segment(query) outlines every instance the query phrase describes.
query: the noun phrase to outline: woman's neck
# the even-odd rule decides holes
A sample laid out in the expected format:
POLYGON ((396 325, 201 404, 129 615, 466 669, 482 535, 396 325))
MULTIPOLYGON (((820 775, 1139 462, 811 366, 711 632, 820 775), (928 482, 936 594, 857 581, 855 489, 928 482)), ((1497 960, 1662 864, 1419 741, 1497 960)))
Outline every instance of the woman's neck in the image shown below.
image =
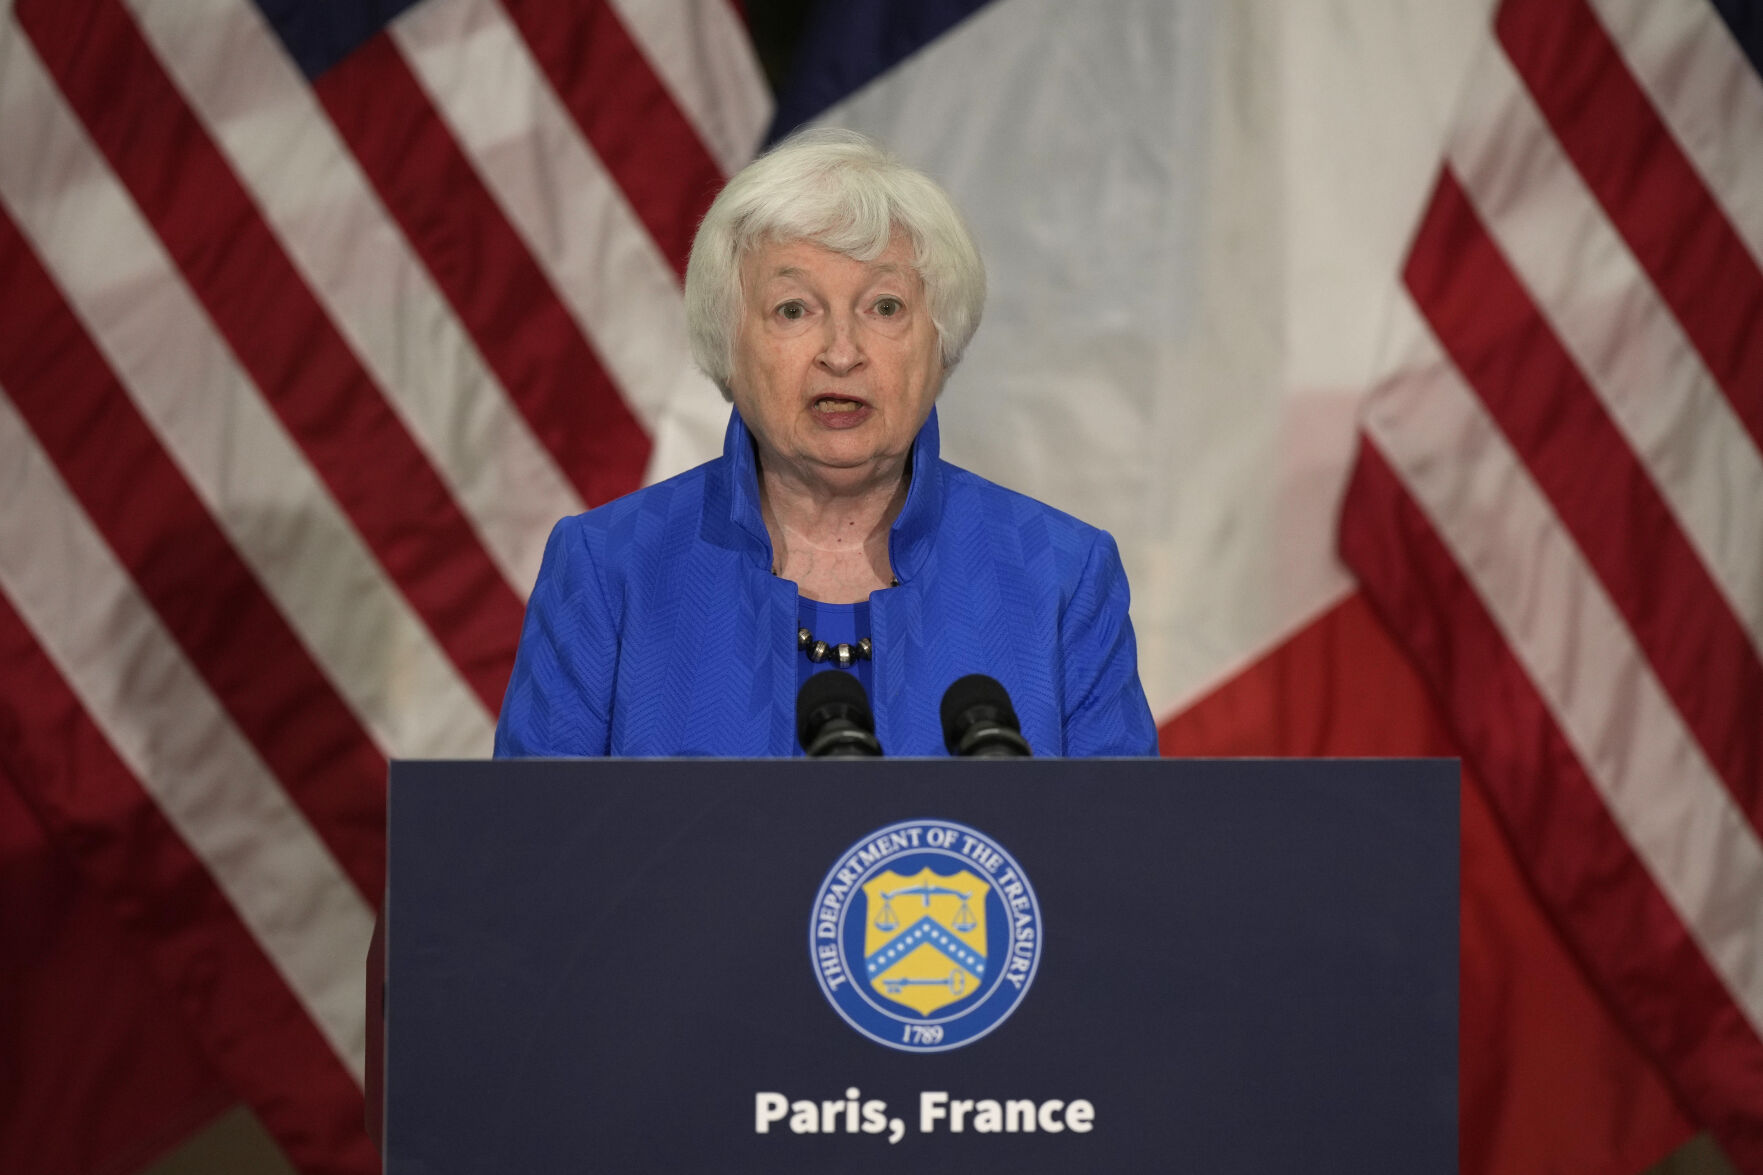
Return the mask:
POLYGON ((869 593, 893 582, 889 554, 889 533, 905 502, 909 483, 903 475, 892 485, 871 486, 854 493, 833 493, 784 477, 774 476, 762 468, 759 476, 761 512, 773 546, 774 572, 797 583, 800 594, 825 603, 849 603, 867 600, 869 593))

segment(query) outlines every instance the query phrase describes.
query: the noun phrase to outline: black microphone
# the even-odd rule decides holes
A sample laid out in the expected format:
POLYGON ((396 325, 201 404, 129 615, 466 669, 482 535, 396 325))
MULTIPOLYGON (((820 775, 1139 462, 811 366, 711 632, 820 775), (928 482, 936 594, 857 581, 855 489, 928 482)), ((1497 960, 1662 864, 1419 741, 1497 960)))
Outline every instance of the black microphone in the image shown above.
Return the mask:
POLYGON ((1020 729, 1020 725, 1006 690, 998 681, 984 674, 972 674, 955 681, 945 693, 940 710, 946 746, 953 756, 978 758, 1005 758, 1030 757, 1032 752, 1020 729))
POLYGON ((839 758, 880 757, 884 754, 874 731, 875 724, 863 686, 855 676, 839 670, 827 670, 813 674, 799 690, 797 702, 797 734, 806 755, 811 758, 839 758))

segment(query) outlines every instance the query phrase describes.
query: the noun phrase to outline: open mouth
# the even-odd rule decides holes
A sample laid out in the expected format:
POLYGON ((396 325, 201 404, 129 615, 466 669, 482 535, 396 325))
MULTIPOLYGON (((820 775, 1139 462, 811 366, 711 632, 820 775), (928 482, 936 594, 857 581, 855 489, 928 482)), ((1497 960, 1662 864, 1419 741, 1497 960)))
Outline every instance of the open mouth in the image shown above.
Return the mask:
POLYGON ((817 413, 825 415, 853 413, 869 406, 860 400, 828 395, 817 398, 813 403, 812 408, 817 413))

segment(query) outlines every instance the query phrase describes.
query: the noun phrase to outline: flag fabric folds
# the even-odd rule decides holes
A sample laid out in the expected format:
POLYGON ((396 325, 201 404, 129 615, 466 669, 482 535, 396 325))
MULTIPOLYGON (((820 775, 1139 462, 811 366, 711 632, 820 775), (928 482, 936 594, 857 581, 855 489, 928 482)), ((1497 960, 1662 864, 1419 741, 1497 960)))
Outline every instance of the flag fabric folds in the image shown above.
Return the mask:
POLYGON ((1763 530, 1763 86, 1759 26, 1732 5, 1504 0, 1471 81, 1401 275, 1415 315, 1396 368, 1366 403, 1365 436, 1342 517, 1341 552, 1435 691, 1543 901, 1604 998, 1742 1170, 1763 1170, 1763 530))
POLYGON ((692 229, 725 175, 752 156, 771 109, 738 9, 722 0, 311 5, 237 0, 19 0, 0 26, 0 659, 0 770, 8 870, 67 907, 66 932, 17 939, 27 958, 6 980, 29 1028, 8 1052, 27 1093, 0 1109, 0 1168, 41 1172, 106 1170, 150 1154, 223 1098, 245 1100, 303 1172, 377 1170, 362 1124, 363 955, 383 884, 386 758, 486 755, 524 604, 550 523, 636 487, 674 399, 720 401, 683 353, 680 281, 692 229), (150 1048, 160 1067, 106 1052, 51 974, 134 992, 138 1023, 111 1024, 114 1050, 150 1048))

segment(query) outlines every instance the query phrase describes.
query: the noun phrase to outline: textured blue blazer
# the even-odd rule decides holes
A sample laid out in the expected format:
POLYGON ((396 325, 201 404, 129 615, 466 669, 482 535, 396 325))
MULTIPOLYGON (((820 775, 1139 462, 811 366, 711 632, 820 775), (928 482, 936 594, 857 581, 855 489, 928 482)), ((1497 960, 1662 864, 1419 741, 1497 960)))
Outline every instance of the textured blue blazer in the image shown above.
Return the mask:
MULTIPOLYGON (((783 757, 795 753, 797 585, 771 575, 772 551, 759 508, 756 462, 750 433, 733 413, 721 458, 556 525, 547 544, 497 728, 497 756, 662 756, 783 757)), ((891 565, 900 585, 870 594, 873 695, 878 737, 889 756, 946 756, 938 712, 943 692, 957 678, 976 671, 996 677, 1009 692, 1036 756, 1154 755, 1157 735, 1137 674, 1127 581, 1111 536, 1074 518, 940 460, 935 411, 914 442, 908 498, 889 536, 891 565)))

